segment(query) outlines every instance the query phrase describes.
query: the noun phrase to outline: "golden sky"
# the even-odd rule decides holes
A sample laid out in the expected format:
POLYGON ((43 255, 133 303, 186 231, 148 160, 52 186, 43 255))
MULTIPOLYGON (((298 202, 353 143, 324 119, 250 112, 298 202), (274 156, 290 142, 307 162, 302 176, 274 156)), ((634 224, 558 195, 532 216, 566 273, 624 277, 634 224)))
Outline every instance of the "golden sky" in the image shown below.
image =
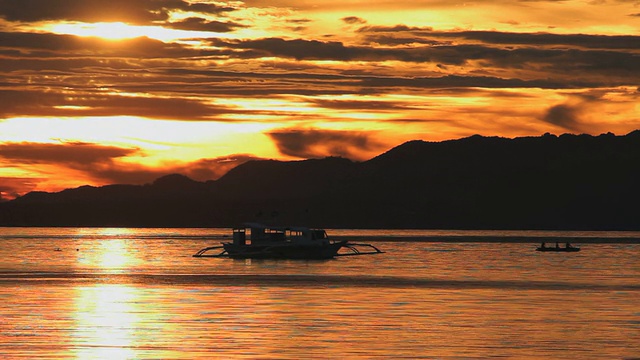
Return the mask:
POLYGON ((300 159, 337 156, 363 161, 411 139, 437 141, 474 135, 514 137, 554 133, 625 134, 640 127, 640 1, 634 0, 419 0, 409 1, 343 0, 207 1, 183 0, 0 0, 0 194, 6 200, 29 191, 57 191, 70 187, 116 183, 143 184, 168 173, 182 173, 200 181, 215 179, 233 166, 253 158, 300 159))

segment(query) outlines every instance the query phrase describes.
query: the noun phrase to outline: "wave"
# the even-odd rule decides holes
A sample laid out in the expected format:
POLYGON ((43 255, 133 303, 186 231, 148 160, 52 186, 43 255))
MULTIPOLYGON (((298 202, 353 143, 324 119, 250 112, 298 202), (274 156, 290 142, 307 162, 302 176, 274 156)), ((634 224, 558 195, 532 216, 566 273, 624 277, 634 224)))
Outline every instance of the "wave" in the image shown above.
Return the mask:
POLYGON ((330 287, 405 288, 462 289, 505 289, 528 290, 582 290, 605 291, 640 291, 640 284, 616 284, 574 283, 557 281, 503 280, 475 280, 437 279, 383 276, 318 275, 302 275, 260 274, 183 274, 91 273, 59 272, 2 272, 0 276, 0 284, 17 283, 91 283, 165 285, 253 286, 258 287, 330 287))

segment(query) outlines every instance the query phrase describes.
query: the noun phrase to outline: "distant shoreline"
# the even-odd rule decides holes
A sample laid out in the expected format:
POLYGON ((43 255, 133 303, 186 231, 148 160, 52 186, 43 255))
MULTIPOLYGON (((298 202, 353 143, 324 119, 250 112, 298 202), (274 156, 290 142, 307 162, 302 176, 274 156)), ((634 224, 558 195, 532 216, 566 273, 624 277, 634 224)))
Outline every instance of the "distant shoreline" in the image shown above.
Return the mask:
POLYGON ((339 240, 347 240, 353 242, 363 241, 374 242, 425 242, 448 243, 540 243, 544 242, 549 243, 553 243, 558 242, 563 244, 567 242, 577 244, 640 244, 640 238, 624 237, 576 237, 570 236, 566 237, 560 236, 471 236, 463 235, 457 236, 453 235, 433 236, 370 236, 364 235, 360 236, 346 235, 331 236, 332 239, 339 240))

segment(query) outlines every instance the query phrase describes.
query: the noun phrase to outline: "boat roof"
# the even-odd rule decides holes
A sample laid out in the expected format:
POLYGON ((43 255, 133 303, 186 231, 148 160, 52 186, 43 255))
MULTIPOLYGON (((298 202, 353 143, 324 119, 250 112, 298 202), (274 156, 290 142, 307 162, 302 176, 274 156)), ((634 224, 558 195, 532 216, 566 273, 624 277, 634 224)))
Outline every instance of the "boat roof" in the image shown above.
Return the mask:
POLYGON ((320 230, 324 229, 312 229, 307 227, 293 226, 268 226, 260 223, 248 222, 247 223, 243 223, 241 227, 236 227, 239 228, 264 229, 265 230, 267 229, 281 231, 288 231, 286 230, 295 231, 303 231, 320 230))

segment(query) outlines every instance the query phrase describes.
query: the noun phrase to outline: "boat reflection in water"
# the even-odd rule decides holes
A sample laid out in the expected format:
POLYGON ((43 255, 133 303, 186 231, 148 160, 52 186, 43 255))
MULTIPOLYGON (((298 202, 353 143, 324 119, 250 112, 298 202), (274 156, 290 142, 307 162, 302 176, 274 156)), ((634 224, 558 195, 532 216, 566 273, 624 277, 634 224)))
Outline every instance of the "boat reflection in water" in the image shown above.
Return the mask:
POLYGON ((536 247, 536 251, 547 252, 577 252, 581 250, 580 248, 572 246, 571 244, 567 242, 564 247, 560 247, 558 242, 556 242, 555 247, 547 247, 545 243, 543 242, 540 247, 536 247))
POLYGON ((329 239, 325 230, 321 229, 312 229, 304 227, 268 227, 261 224, 247 223, 244 227, 233 228, 233 242, 226 242, 221 245, 204 248, 197 252, 193 257, 226 257, 244 259, 328 259, 338 256, 349 256, 373 254, 379 254, 383 252, 371 244, 350 243, 346 240, 337 241, 329 239), (216 254, 210 254, 209 251, 222 250, 216 254), (348 251, 340 253, 341 248, 348 251))

